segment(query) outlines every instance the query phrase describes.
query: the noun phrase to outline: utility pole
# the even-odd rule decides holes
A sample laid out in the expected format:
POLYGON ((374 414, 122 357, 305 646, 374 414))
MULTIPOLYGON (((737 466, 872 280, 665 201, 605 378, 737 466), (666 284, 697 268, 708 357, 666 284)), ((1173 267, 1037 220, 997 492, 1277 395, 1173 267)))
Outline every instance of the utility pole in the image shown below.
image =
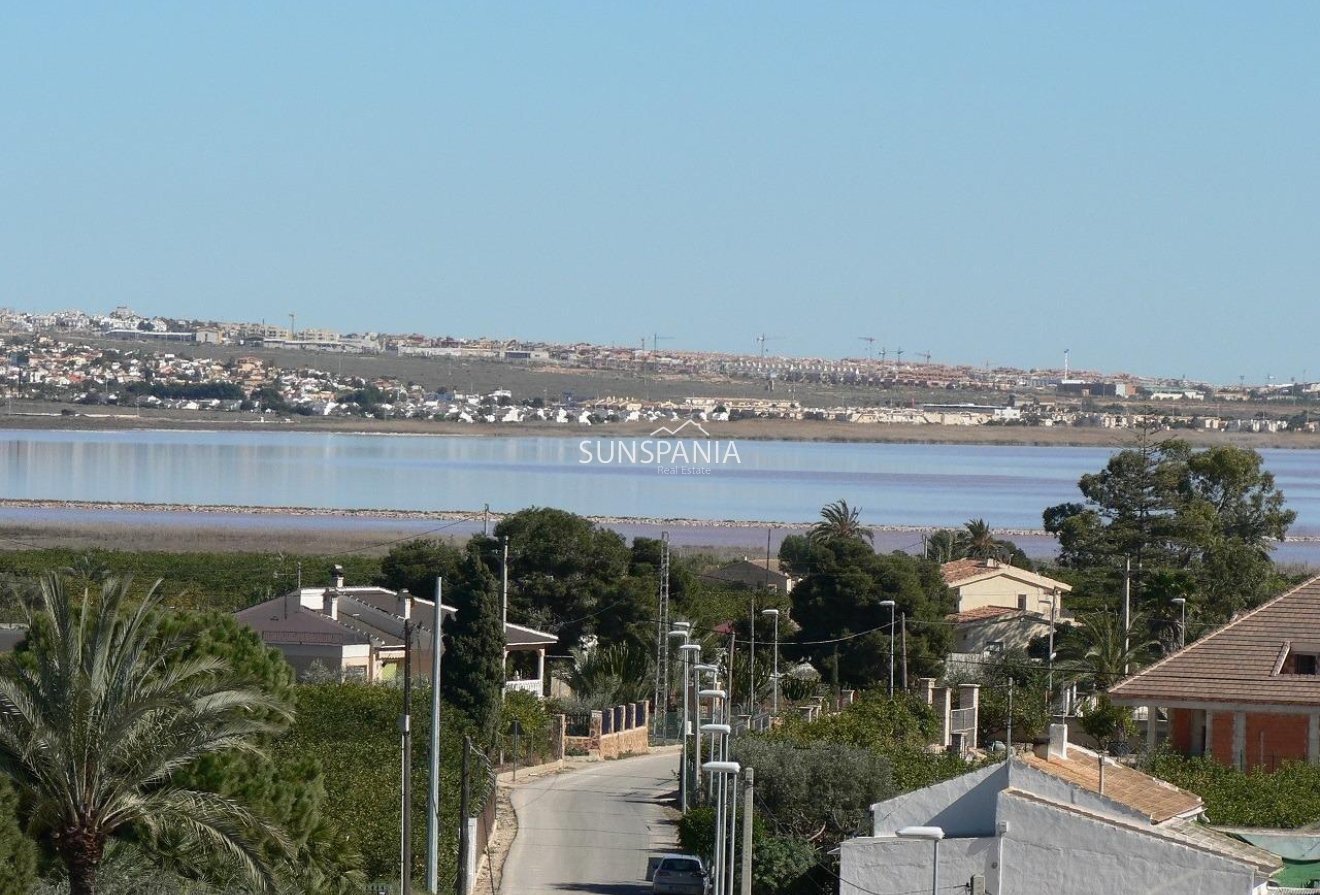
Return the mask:
POLYGON ((403 711, 400 723, 402 760, 401 787, 401 860, 400 893, 411 893, 411 867, 412 863, 411 838, 411 770, 412 764, 411 745, 411 642, 412 638, 411 599, 406 589, 399 592, 404 611, 403 630, 403 711))
MULTIPOLYGON (((1130 558, 1125 558, 1125 564, 1123 580, 1123 609, 1122 614, 1124 653, 1124 662, 1123 671, 1125 678, 1129 671, 1128 657, 1130 650, 1130 625, 1131 563, 1130 558)), ((1107 682, 1108 686, 1114 682, 1107 682)))
POLYGON ((908 663, 906 629, 906 613, 903 613, 900 618, 901 632, 902 670, 901 682, 903 690, 907 692, 908 686, 908 663))
MULTIPOLYGON (((727 873, 727 895, 733 895, 736 865, 735 861, 738 841, 737 831, 738 795, 739 775, 733 773, 727 777, 727 785, 729 789, 727 802, 729 809, 728 834, 727 873)), ((729 760, 732 752, 731 747, 732 733, 725 738, 726 747, 725 760, 729 760)))
POLYGON ((470 845, 468 841, 468 823, 470 792, 470 754, 472 750, 471 738, 465 736, 461 766, 461 791, 460 802, 458 863, 455 881, 455 895, 467 895, 467 858, 470 845))
POLYGON ((741 884, 740 889, 741 895, 751 895, 752 869, 752 855, 753 851, 752 834, 754 775, 754 769, 749 767, 744 770, 745 777, 743 793, 744 797, 744 807, 741 873, 741 884))
POLYGON ((501 576, 502 626, 502 633, 505 637, 506 643, 503 652, 501 673, 503 677, 501 681, 501 692, 503 700, 504 686, 503 681, 508 679, 508 674, 506 666, 508 653, 507 644, 508 604, 508 536, 502 537, 501 576))
POLYGON ((1006 738, 1007 742, 1006 749, 1006 755, 1011 758, 1012 754, 1012 741, 1013 695, 1014 679, 1010 676, 1008 682, 1008 708, 1006 738))
POLYGON ((441 766, 440 743, 441 678, 443 641, 442 634, 442 577, 436 577, 436 584, 434 619, 432 631, 430 765, 427 812, 427 850, 426 889, 429 895, 437 895, 439 882, 438 874, 440 805, 440 770, 441 766))
POLYGON ((670 626, 669 617, 669 551, 668 532, 662 532, 660 542, 660 562, 658 590, 656 660, 654 683, 654 695, 652 709, 652 724, 653 734, 658 738, 664 729, 664 714, 667 707, 668 685, 668 634, 670 626))

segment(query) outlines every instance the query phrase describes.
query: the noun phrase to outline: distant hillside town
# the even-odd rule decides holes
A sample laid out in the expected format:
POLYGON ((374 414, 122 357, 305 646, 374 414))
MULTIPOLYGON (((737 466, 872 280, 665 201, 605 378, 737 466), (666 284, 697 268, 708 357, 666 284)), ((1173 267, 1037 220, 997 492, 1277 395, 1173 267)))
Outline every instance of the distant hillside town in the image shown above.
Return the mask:
POLYGON ((6 340, 0 382, 9 403, 30 399, 76 404, 290 415, 442 420, 475 424, 544 423, 590 425, 684 419, 720 421, 744 419, 815 420, 878 425, 1143 427, 1257 432, 1318 431, 1320 416, 1305 409, 1320 398, 1320 384, 1291 382, 1221 387, 1183 381, 1146 380, 1126 373, 1108 377, 1069 370, 1024 370, 939 364, 923 353, 914 362, 901 350, 876 349, 867 338, 868 357, 836 360, 773 356, 765 352, 767 337, 761 337, 761 354, 736 355, 663 349, 658 335, 635 347, 548 343, 299 329, 291 314, 289 327, 146 317, 121 306, 104 316, 75 311, 42 314, 0 309, 0 336, 6 340), (403 357, 466 358, 545 368, 625 372, 678 382, 686 378, 759 384, 760 395, 654 400, 633 396, 517 395, 505 388, 472 395, 388 378, 367 378, 328 371, 315 358, 335 353, 391 354, 403 357), (305 350, 308 363, 284 368, 265 358, 233 353, 232 346, 305 350), (805 402, 794 393, 797 384, 853 389, 845 403, 805 402), (865 398, 866 390, 926 395, 928 400, 865 398), (961 391, 978 393, 976 402, 937 396, 961 391), (226 359, 207 359, 208 346, 226 346, 226 359))

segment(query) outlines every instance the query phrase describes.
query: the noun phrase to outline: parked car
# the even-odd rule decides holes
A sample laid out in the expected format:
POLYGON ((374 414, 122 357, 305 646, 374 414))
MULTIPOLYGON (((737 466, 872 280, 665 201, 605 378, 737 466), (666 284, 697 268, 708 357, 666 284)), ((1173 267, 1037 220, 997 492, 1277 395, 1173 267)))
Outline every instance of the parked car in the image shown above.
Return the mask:
POLYGON ((711 889, 710 875, 699 857, 685 854, 665 854, 655 859, 653 874, 651 876, 653 895, 708 895, 711 889))

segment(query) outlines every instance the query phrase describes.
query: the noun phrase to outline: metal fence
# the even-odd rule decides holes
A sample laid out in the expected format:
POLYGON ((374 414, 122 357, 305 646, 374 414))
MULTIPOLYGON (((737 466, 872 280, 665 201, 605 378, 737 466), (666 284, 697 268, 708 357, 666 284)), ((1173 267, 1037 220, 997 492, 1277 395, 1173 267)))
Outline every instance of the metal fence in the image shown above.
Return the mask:
POLYGON ((570 736, 585 737, 590 735, 591 719, 591 712, 576 712, 565 714, 565 735, 570 736))
POLYGON ((674 710, 655 714, 651 721, 650 741, 654 745, 663 745, 680 742, 682 733, 682 711, 674 710))

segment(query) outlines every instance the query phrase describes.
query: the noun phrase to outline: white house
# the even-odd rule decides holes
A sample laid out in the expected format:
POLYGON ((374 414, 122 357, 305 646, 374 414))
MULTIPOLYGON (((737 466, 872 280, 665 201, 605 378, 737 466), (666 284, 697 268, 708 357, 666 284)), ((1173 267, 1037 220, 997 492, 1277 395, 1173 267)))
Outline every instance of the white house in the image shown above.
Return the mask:
POLYGON ((1051 893, 1118 893, 1133 895, 1264 895, 1269 877, 1280 869, 1281 861, 1270 853, 1199 824, 1205 806, 1198 796, 1067 742, 1065 725, 1054 725, 1045 755, 1027 754, 873 805, 873 835, 843 841, 841 848, 841 895, 909 895, 931 891, 938 872, 938 890, 1004 895, 1051 893))
MULTIPOLYGON (((402 665, 404 648, 404 618, 411 620, 413 633, 412 674, 429 676, 432 638, 437 613, 434 601, 374 586, 345 586, 342 577, 336 577, 330 587, 307 587, 236 613, 237 620, 256 631, 269 646, 279 649, 298 674, 306 672, 314 661, 342 676, 374 681, 394 679, 402 665)), ((546 650, 559 641, 555 634, 505 623, 506 655, 535 653, 535 672, 514 676, 504 684, 507 690, 523 690, 539 696, 544 693, 546 650)), ((440 604, 441 623, 457 611, 453 606, 440 604)))

